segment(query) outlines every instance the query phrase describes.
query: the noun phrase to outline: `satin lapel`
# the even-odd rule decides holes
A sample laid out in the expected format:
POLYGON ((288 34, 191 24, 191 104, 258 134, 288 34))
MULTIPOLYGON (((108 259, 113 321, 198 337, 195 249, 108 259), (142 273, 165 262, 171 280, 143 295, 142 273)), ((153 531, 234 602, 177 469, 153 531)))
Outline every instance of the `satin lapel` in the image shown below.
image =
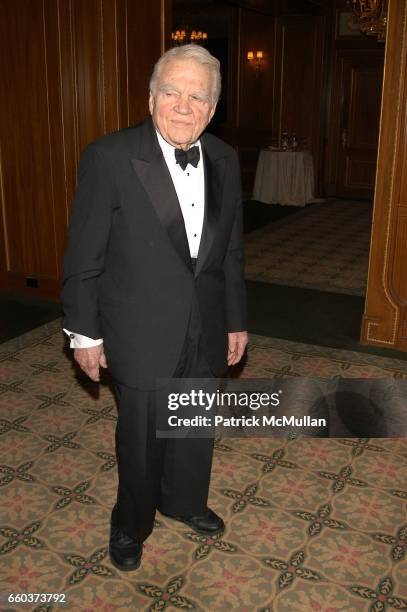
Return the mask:
POLYGON ((205 209, 204 226, 199 251, 195 275, 199 274, 205 261, 208 256, 214 240, 219 219, 223 195, 223 190, 225 166, 225 158, 220 158, 213 161, 204 148, 205 193, 205 209))
POLYGON ((156 212, 163 226, 166 230, 177 252, 188 268, 192 270, 188 242, 183 218, 177 195, 167 165, 161 152, 157 152, 150 161, 143 159, 133 159, 132 164, 149 197, 156 212))

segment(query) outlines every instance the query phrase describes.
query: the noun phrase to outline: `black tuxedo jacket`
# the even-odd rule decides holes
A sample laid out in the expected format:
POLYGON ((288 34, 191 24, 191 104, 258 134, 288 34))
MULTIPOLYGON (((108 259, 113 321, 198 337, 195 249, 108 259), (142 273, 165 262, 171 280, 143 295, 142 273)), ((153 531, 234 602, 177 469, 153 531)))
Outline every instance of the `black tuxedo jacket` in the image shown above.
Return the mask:
POLYGON ((78 186, 73 203, 68 244, 64 261, 64 327, 92 338, 103 338, 110 372, 117 382, 142 389, 154 389, 157 379, 171 376, 175 370, 183 345, 193 300, 197 300, 202 322, 203 347, 205 355, 214 375, 221 376, 226 370, 227 346, 227 332, 246 330, 246 302, 243 276, 242 221, 240 174, 236 153, 231 147, 212 135, 205 134, 201 137, 205 176, 205 214, 203 231, 195 274, 192 270, 184 222, 174 186, 160 147, 152 121, 148 119, 139 125, 105 136, 88 146, 82 154, 78 171, 78 186))

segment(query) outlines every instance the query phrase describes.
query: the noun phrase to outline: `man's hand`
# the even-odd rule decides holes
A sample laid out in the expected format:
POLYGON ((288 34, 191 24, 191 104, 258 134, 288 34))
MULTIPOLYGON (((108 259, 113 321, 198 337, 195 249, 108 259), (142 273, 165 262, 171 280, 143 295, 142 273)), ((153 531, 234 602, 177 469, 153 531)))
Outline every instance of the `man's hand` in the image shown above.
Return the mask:
POLYGON ((88 348, 74 349, 74 358, 81 368, 87 375, 92 380, 96 382, 100 381, 99 366, 106 368, 108 367, 104 351, 103 344, 102 344, 88 348))
POLYGON ((234 332, 228 333, 228 364, 229 366, 237 364, 241 359, 245 351, 248 341, 248 333, 245 331, 241 331, 239 332, 234 332))

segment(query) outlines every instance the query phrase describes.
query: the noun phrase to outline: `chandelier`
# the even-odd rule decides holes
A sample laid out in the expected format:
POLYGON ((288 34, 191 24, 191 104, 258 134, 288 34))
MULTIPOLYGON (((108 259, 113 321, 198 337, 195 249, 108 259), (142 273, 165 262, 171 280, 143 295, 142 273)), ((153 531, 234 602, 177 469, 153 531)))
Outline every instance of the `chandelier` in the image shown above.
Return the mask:
POLYGON ((386 36, 387 18, 387 0, 348 0, 348 5, 352 5, 353 17, 348 25, 353 29, 358 29, 362 32, 372 36, 376 36, 379 41, 384 41, 386 36))
POLYGON ((186 25, 176 30, 171 33, 171 37, 174 45, 178 45, 180 46, 185 44, 194 43, 200 44, 202 45, 206 43, 208 39, 208 33, 203 31, 194 29, 186 25))

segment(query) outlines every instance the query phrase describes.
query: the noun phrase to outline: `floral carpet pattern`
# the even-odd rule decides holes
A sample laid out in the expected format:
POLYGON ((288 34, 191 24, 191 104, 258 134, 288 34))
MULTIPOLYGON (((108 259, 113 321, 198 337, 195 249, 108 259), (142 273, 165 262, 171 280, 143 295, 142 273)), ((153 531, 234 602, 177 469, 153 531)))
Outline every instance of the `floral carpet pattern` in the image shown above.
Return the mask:
MULTIPOLYGON (((59 320, 0 346, 0 558, 1 610, 74 610, 87 611, 170 610, 235 611, 246 612, 374 611, 407 609, 407 442, 402 439, 283 439, 271 438, 225 439, 217 441, 211 480, 210 505, 224 517, 227 527, 223 536, 200 537, 183 525, 157 514, 155 530, 145 544, 141 569, 126 575, 112 567, 107 550, 110 510, 115 498, 116 468, 113 443, 116 411, 108 385, 79 384, 64 346, 59 320), (66 593, 66 604, 8 604, 8 593, 66 593)), ((243 377, 269 377, 276 375, 334 377, 407 377, 407 362, 253 336, 243 377)))
POLYGON ((366 286, 372 217, 372 203, 360 201, 334 200, 312 206, 253 232, 247 234, 245 241, 246 267, 246 278, 250 280, 316 289, 337 293, 364 295, 366 286))

